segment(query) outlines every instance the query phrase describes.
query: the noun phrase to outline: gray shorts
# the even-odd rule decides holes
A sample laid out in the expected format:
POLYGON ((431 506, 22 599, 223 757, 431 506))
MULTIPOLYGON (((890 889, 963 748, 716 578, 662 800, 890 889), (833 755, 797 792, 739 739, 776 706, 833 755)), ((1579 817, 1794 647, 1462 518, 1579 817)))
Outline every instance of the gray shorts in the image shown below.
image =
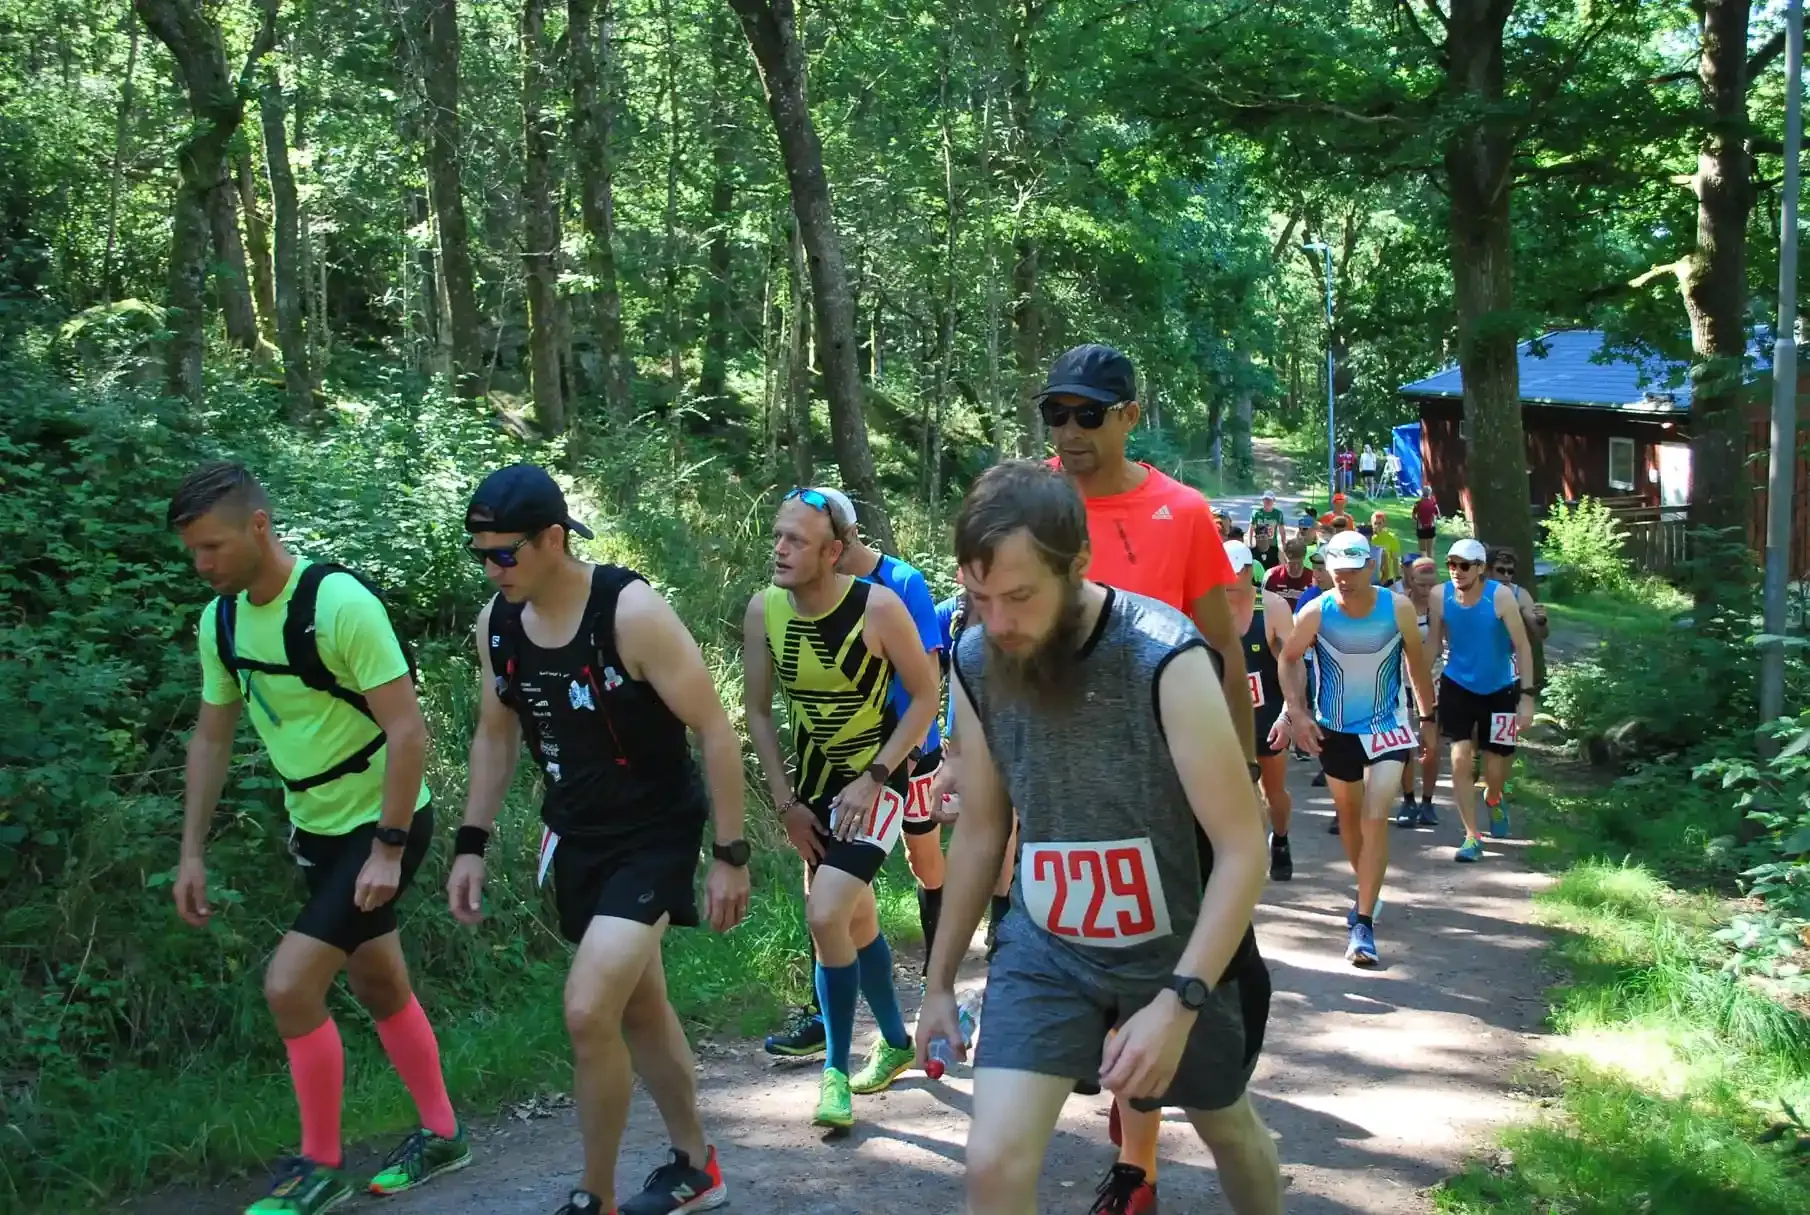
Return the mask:
MULTIPOLYGON (((1020 916, 1007 916, 999 929, 998 950, 990 962, 975 1067, 1016 1070, 1097 1084, 1107 1033, 1125 1023, 1167 986, 1162 982, 1128 985, 1103 982, 1084 965, 1062 956, 1064 949, 1020 916)), ((1254 977, 1226 976, 1199 1015, 1170 1088, 1160 1100, 1133 1100, 1133 1107, 1145 1111, 1168 1107, 1207 1111, 1227 1108, 1242 1096, 1254 1070, 1268 1012, 1268 991, 1243 991, 1254 977)))

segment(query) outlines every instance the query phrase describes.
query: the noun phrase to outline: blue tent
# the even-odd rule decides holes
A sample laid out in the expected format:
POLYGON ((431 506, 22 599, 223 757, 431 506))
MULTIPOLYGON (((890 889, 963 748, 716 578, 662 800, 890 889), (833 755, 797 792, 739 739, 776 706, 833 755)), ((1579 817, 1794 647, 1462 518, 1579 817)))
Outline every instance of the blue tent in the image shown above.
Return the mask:
POLYGON ((1421 441, 1422 427, 1418 422, 1394 427, 1392 438, 1392 450, 1400 465, 1399 490, 1405 495, 1416 496, 1420 493, 1424 478, 1421 441))

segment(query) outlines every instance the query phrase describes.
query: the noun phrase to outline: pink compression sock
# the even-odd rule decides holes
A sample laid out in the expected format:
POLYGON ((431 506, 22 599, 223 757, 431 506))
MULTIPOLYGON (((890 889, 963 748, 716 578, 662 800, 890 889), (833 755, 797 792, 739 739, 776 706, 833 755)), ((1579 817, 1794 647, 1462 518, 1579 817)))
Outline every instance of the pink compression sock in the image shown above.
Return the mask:
POLYGON ((301 1037, 285 1040, 302 1126, 301 1154, 317 1164, 332 1168, 341 1167, 341 1107, 345 1068, 342 1044, 335 1022, 330 1018, 315 1030, 301 1037))
POLYGON ((441 1138, 453 1138, 458 1132, 458 1123, 446 1090, 435 1033, 417 999, 412 994, 408 1005, 400 1012, 375 1024, 381 1041, 394 1067, 403 1080, 417 1106, 422 1126, 441 1138))

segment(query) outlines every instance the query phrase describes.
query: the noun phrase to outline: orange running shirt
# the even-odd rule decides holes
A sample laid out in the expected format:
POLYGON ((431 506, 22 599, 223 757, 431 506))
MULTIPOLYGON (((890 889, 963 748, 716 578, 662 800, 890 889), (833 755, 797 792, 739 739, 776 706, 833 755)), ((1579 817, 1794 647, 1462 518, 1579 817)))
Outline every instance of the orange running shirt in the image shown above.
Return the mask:
POLYGON ((1143 465, 1148 475, 1141 485, 1127 493, 1085 499, 1092 559, 1087 575, 1093 581, 1159 600, 1189 615, 1195 602, 1213 587, 1231 584, 1235 579, 1207 499, 1198 491, 1178 482, 1151 466, 1143 465))

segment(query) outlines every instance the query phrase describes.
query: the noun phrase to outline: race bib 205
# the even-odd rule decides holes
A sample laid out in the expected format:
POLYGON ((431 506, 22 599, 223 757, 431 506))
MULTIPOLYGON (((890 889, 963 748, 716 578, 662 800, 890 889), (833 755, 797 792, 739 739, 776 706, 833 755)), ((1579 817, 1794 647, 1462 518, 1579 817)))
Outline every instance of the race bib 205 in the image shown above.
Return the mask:
POLYGON ((1376 760, 1379 756, 1395 751, 1411 748, 1416 744, 1415 732, 1411 726, 1403 724, 1381 732, 1361 735, 1366 758, 1376 760))

